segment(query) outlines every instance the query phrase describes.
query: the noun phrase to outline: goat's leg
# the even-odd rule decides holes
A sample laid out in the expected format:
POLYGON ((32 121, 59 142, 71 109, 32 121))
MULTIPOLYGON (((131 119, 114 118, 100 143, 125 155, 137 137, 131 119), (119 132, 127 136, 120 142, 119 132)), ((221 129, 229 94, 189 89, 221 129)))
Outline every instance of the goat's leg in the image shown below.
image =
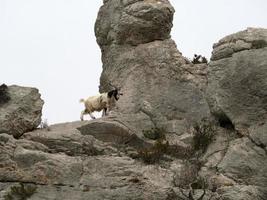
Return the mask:
POLYGON ((96 119, 92 113, 90 111, 89 114, 91 118, 92 119, 96 119))
POLYGON ((107 104, 106 113, 105 111, 106 116, 109 115, 110 109, 111 109, 110 104, 107 104))
POLYGON ((107 114, 107 108, 104 108, 102 112, 102 117, 106 116, 107 114))
POLYGON ((82 122, 84 120, 83 117, 86 113, 86 110, 84 110, 81 112, 80 119, 82 122))

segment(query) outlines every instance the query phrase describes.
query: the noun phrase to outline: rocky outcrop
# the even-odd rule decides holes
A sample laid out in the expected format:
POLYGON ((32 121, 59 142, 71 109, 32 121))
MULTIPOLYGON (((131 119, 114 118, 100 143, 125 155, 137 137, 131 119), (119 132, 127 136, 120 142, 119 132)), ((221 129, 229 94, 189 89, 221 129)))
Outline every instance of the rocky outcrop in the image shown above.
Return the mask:
POLYGON ((252 125, 258 124, 266 121, 267 113, 267 62, 266 58, 267 54, 267 29, 259 29, 249 28, 249 29, 227 36, 214 45, 211 61, 209 64, 208 82, 209 82, 207 91, 212 113, 222 121, 230 121, 240 133, 247 132, 247 129, 252 125))
POLYGON ((43 101, 40 97, 40 95, 37 89, 33 88, 16 86, 17 85, 12 85, 7 88, 7 92, 9 100, 0 104, 0 133, 7 133, 12 135, 15 137, 20 137, 24 133, 32 130, 36 128, 40 124, 41 120, 43 101))
POLYGON ((267 62, 266 58, 267 52, 267 29, 248 28, 247 30, 243 31, 227 36, 214 45, 211 61, 209 64, 208 75, 207 97, 212 113, 218 121, 222 128, 228 131, 223 136, 216 130, 216 139, 222 142, 214 149, 215 143, 210 145, 204 157, 207 161, 204 167, 201 169, 200 174, 203 173, 205 177, 209 176, 209 182, 211 187, 220 188, 216 191, 225 199, 265 199, 267 196, 265 188, 267 184, 266 177, 267 168, 264 166, 267 160, 266 141, 267 103, 267 95, 266 91, 267 87, 267 62), (224 181, 229 188, 223 186, 224 181), (216 168, 216 173, 211 172, 216 168))
MULTIPOLYGON (((193 64, 178 51, 174 42, 170 38, 170 32, 174 10, 167 0, 104 0, 104 4, 100 9, 95 28, 97 41, 102 51, 103 69, 100 88, 101 92, 109 89, 109 83, 121 87, 124 94, 118 102, 117 107, 109 116, 94 120, 60 124, 41 128, 25 133, 17 140, 5 133, 0 134, 0 199, 64 199, 70 200, 99 199, 149 199, 170 200, 174 199, 225 200, 260 200, 267 199, 267 156, 266 85, 267 81, 266 44, 267 30, 251 28, 226 37, 215 44, 210 63, 193 64)), ((0 102, 0 110, 6 112, 14 99, 12 94, 0 102)), ((27 105, 33 100, 27 96, 22 102, 27 105)), ((4 86, 0 92, 0 97, 7 91, 4 86)), ((14 132, 11 126, 10 133, 14 132)), ((8 127, 5 132, 9 132, 8 127)))
POLYGON ((115 0, 109 0, 105 1, 99 12, 95 27, 95 31, 97 38, 97 42, 101 47, 105 46, 109 46, 113 44, 124 45, 122 44, 136 45, 151 42, 157 40, 163 40, 170 37, 169 33, 170 33, 172 26, 172 21, 174 10, 173 8, 167 0, 125 0, 121 1, 115 0))
POLYGON ((101 8, 99 12, 95 27, 97 40, 102 51, 103 71, 100 80, 100 92, 109 90, 109 83, 120 87, 124 94, 118 106, 119 113, 144 113, 154 120, 155 124, 159 121, 161 122, 175 119, 179 120, 184 119, 194 122, 210 116, 209 109, 201 89, 205 88, 206 80, 204 76, 207 65, 205 64, 198 65, 194 68, 192 63, 185 59, 177 49, 175 43, 170 38, 170 32, 174 10, 168 1, 164 0, 128 1, 109 0, 101 8))
MULTIPOLYGON (((92 125, 97 122, 75 122, 55 125, 49 127, 49 131, 45 129, 36 130, 23 135, 23 138, 16 140, 11 136, 6 134, 0 134, 0 180, 1 184, 0 191, 0 198, 6 199, 11 196, 13 198, 17 195, 29 195, 29 199, 69 199, 136 199, 166 199, 170 196, 174 195, 170 187, 173 174, 172 169, 167 169, 157 166, 148 166, 128 156, 119 147, 120 144, 115 141, 108 142, 107 140, 96 139, 90 135, 82 135, 78 129, 92 125), (26 191, 34 185, 34 190, 30 190, 32 193, 26 191), (16 190, 17 186, 24 189, 16 190)), ((172 164, 173 168, 177 168, 180 164, 175 161, 172 164)))

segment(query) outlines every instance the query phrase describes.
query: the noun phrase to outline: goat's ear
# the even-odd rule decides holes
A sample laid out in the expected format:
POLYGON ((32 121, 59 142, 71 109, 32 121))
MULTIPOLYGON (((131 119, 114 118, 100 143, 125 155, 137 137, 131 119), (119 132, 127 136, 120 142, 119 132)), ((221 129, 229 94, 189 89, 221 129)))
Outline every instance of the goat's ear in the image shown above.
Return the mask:
POLYGON ((114 90, 110 91, 109 91, 107 95, 108 95, 109 98, 111 98, 114 93, 114 90))

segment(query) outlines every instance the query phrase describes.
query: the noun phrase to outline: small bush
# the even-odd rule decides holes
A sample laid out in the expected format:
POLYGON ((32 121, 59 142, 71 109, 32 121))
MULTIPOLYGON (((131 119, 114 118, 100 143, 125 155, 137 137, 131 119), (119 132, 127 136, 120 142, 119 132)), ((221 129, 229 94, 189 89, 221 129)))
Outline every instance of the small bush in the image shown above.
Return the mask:
POLYGON ((214 136, 215 129, 212 123, 205 119, 201 121, 201 123, 194 126, 195 132, 194 131, 193 144, 193 149, 196 151, 200 151, 203 153, 205 152, 208 146, 212 141, 214 136))
POLYGON ((30 184, 25 185, 22 183, 18 184, 20 185, 16 185, 12 186, 10 190, 4 197, 5 200, 26 200, 30 197, 36 192, 37 186, 30 184))
POLYGON ((160 161, 163 157, 164 154, 166 153, 169 146, 169 145, 168 141, 164 141, 160 139, 158 139, 155 143, 155 144, 148 148, 145 148, 138 151, 138 157, 142 159, 145 163, 149 164, 153 164, 160 161))
POLYGON ((256 40, 252 42, 252 47, 253 49, 257 49, 267 47, 267 42, 264 40, 256 40))
POLYGON ((189 146, 185 146, 173 145, 169 145, 167 152, 167 154, 176 158, 181 159, 189 159, 194 153, 193 149, 189 146))
POLYGON ((195 182, 197 178, 199 169, 198 168, 196 165, 189 163, 191 162, 186 161, 184 165, 182 167, 180 173, 175 175, 174 178, 174 185, 177 187, 183 188, 184 189, 188 189, 191 183, 195 182))
POLYGON ((10 97, 8 93, 8 89, 7 85, 3 84, 1 85, 0 86, 0 105, 6 103, 10 100, 10 97))
POLYGON ((163 128, 153 128, 149 130, 144 130, 142 131, 144 136, 149 139, 155 140, 160 139, 165 139, 165 132, 163 128))

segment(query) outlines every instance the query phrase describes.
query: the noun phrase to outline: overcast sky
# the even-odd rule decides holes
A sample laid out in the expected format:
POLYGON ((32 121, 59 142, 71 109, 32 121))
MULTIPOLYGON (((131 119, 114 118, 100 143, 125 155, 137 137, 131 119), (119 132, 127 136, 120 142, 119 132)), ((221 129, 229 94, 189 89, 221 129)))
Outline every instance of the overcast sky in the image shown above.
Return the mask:
MULTIPOLYGON (((80 98, 87 97, 98 93, 99 78, 102 70, 101 55, 94 34, 94 24, 99 8, 102 4, 102 0, 0 0, 0 84, 4 83, 11 85, 29 86, 38 88, 45 103, 43 110, 43 119, 47 119, 49 124, 78 120, 82 106, 78 102, 80 98)), ((171 35, 176 42, 179 50, 185 56, 191 58, 194 53, 201 54, 209 58, 211 53, 213 44, 226 35, 251 27, 260 27, 267 28, 267 0, 170 0, 176 11, 171 35)))

